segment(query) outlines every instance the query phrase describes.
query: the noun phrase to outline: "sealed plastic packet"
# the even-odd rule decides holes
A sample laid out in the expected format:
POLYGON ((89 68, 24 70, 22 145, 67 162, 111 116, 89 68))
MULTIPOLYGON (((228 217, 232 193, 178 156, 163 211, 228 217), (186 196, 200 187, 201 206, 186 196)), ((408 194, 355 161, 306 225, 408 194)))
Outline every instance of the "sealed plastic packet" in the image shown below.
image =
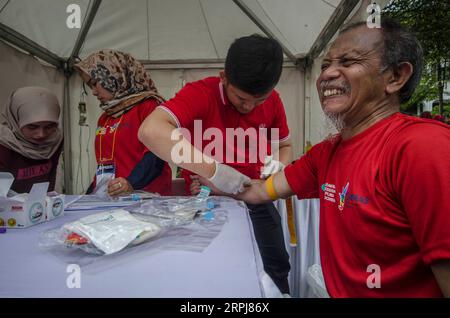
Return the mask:
POLYGON ((102 212, 90 215, 73 222, 65 224, 62 228, 62 239, 65 245, 71 247, 76 247, 84 250, 87 252, 97 254, 111 254, 119 251, 130 245, 135 245, 140 244, 158 235, 161 231, 161 227, 155 224, 148 222, 144 222, 136 218, 127 211, 120 209, 104 212, 102 212))
POLYGON ((41 235, 39 243, 40 247, 70 263, 76 262, 85 266, 102 259, 104 264, 115 263, 118 259, 109 257, 123 252, 130 256, 137 253, 146 253, 161 249, 165 250, 170 249, 193 251, 203 251, 220 232, 227 219, 227 209, 216 209, 220 206, 218 202, 226 201, 225 198, 209 199, 210 188, 204 187, 198 197, 156 197, 146 201, 141 200, 135 205, 124 208, 89 215, 73 222, 67 223, 60 228, 46 231, 41 235), (81 250, 89 254, 83 255, 71 250, 81 250), (142 243, 146 243, 135 248, 129 248, 142 243))

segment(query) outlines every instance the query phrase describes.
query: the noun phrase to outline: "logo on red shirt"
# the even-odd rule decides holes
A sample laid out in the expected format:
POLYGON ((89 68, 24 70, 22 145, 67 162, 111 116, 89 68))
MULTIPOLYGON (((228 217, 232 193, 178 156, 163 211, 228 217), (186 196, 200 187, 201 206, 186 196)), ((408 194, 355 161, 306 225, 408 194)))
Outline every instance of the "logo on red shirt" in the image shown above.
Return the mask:
MULTIPOLYGON (((360 204, 366 205, 369 204, 369 199, 368 197, 353 193, 348 193, 349 185, 348 181, 345 186, 342 188, 342 192, 339 193, 339 200, 338 209, 342 212, 346 203, 351 207, 355 207, 360 204)), ((324 193, 324 200, 336 203, 336 185, 328 183, 324 183, 321 188, 324 193)))
POLYGON ((335 198, 336 188, 334 184, 333 184, 326 183, 322 185, 321 188, 324 192, 324 200, 326 200, 334 203, 336 202, 335 198))
POLYGON ((339 205, 338 207, 340 211, 343 211, 345 203, 346 196, 349 186, 349 182, 347 182, 347 183, 343 188, 341 193, 339 193, 339 205))

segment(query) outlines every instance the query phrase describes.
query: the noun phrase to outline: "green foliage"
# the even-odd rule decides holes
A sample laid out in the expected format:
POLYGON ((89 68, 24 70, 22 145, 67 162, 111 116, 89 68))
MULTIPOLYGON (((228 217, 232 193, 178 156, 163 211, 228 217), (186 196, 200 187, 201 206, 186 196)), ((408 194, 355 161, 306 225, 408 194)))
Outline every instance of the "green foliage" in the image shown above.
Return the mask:
POLYGON ((442 61, 442 59, 450 59, 450 0, 392 0, 383 11, 387 15, 392 17, 409 27, 410 30, 415 33, 422 45, 427 61, 432 62, 442 61))
POLYGON ((422 102, 426 100, 434 100, 438 98, 438 85, 436 77, 434 73, 426 69, 424 69, 421 80, 410 100, 406 104, 401 105, 401 110, 405 110, 409 109, 418 105, 422 102))
MULTIPOLYGON (((447 117, 448 119, 450 116, 450 104, 444 104, 444 110, 443 115, 447 117)), ((432 115, 436 115, 440 113, 439 110, 439 106, 434 106, 432 111, 432 115)))
POLYGON ((450 0, 393 0, 384 8, 382 18, 386 15, 395 19, 410 29, 416 36, 422 45, 424 52, 424 69, 422 79, 414 94, 409 102, 402 106, 402 110, 406 110, 420 103, 425 100, 435 100, 439 99, 439 93, 438 85, 439 81, 444 82, 450 80, 450 0), (439 79, 438 76, 438 68, 439 70, 439 79))

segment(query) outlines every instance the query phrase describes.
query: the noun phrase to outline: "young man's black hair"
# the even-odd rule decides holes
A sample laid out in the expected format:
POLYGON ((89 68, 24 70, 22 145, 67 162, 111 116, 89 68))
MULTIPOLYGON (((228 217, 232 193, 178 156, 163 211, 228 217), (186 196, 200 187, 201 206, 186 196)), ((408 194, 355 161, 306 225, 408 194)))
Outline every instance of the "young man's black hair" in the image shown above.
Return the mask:
POLYGON ((275 87, 278 82, 282 72, 283 54, 282 48, 278 42, 272 39, 264 37, 260 35, 256 34, 239 38, 233 42, 228 51, 225 64, 225 73, 228 80, 232 85, 249 94, 256 96, 265 94, 275 87))

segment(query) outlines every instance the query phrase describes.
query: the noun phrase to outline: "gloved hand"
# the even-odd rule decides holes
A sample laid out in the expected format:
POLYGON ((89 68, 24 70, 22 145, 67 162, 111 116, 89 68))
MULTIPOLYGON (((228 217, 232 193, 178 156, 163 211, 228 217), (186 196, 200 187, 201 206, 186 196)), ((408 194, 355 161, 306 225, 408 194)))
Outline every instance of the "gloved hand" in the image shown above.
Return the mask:
POLYGON ((274 174, 284 169, 285 165, 281 162, 274 159, 272 155, 268 156, 266 156, 264 161, 264 165, 261 169, 261 173, 260 177, 261 179, 265 179, 274 174))
POLYGON ((241 193, 245 191, 245 186, 251 186, 251 179, 239 172, 233 168, 227 165, 216 162, 216 169, 214 174, 209 180, 217 189, 226 193, 231 194, 236 194, 241 193))

